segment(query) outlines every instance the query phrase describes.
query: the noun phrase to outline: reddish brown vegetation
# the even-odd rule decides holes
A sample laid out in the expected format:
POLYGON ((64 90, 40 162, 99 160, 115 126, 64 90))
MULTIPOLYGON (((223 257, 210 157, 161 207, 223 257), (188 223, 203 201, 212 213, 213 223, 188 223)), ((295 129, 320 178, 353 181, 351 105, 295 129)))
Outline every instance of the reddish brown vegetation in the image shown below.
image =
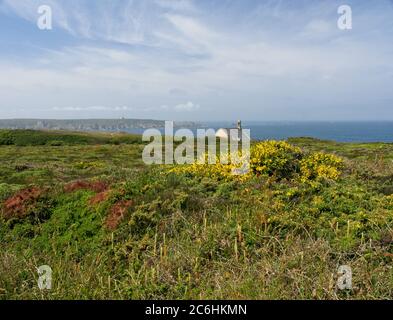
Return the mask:
POLYGON ((91 206, 92 205, 96 205, 101 203, 105 201, 109 198, 110 193, 109 189, 108 191, 104 191, 97 194, 91 198, 89 202, 91 206))
POLYGON ((129 201, 123 200, 118 202, 112 207, 110 212, 106 220, 105 224, 107 228, 111 230, 115 230, 123 219, 127 211, 132 205, 132 201, 129 201))
POLYGON ((94 182, 84 181, 77 181, 67 184, 64 188, 65 192, 69 193, 72 192, 80 190, 91 190, 95 192, 102 192, 106 191, 108 187, 106 183, 98 181, 94 182))
POLYGON ((25 216, 28 212, 29 207, 31 207, 37 199, 41 196, 43 191, 38 188, 34 187, 19 191, 18 193, 11 197, 7 199, 4 203, 4 216, 6 219, 17 218, 21 218, 25 216))

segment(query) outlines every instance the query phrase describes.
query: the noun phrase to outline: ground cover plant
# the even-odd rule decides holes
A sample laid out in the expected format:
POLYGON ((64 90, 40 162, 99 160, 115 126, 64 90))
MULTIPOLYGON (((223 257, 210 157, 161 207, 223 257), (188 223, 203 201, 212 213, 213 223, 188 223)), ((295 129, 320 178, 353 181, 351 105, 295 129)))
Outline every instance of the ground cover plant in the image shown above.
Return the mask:
POLYGON ((0 299, 298 299, 385 299, 393 297, 393 144, 348 144, 304 138, 295 138, 284 141, 253 142, 250 173, 245 180, 226 175, 228 168, 199 166, 145 166, 141 156, 144 145, 139 137, 122 134, 90 134, 50 132, 1 131, 0 139, 0 299), (51 291, 40 291, 37 285, 37 266, 48 265, 53 269, 53 286, 51 291), (350 265, 353 273, 353 290, 337 290, 337 270, 340 265, 350 265))

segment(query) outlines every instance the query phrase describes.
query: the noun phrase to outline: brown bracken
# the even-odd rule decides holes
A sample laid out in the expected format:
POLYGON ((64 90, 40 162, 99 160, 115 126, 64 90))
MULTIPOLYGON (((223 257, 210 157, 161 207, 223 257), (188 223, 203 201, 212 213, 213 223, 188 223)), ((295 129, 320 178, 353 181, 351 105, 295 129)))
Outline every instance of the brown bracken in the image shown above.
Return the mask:
POLYGON ((22 218, 27 215, 29 207, 31 207, 37 199, 41 196, 43 191, 36 187, 31 187, 33 188, 28 188, 20 191, 13 196, 7 199, 4 203, 4 216, 6 219, 17 218, 22 218))
POLYGON ((127 211, 132 205, 134 203, 130 200, 126 201, 127 200, 122 200, 118 202, 117 202, 111 209, 109 214, 105 222, 105 226, 110 230, 115 230, 124 218, 127 211))

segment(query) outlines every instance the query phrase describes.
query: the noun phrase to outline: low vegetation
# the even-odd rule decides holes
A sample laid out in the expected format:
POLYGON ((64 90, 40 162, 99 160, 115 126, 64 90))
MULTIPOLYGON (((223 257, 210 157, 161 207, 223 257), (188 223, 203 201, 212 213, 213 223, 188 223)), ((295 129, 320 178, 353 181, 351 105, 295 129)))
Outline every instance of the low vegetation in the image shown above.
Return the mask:
POLYGON ((0 130, 0 146, 14 145, 17 146, 61 146, 65 145, 69 146, 71 145, 106 144, 134 144, 139 143, 141 139, 138 135, 135 135, 120 133, 107 134, 103 133, 75 133, 64 131, 47 131, 25 130, 0 130))
POLYGON ((393 296, 393 169, 393 144, 345 144, 297 137, 286 142, 266 141, 252 144, 251 172, 246 179, 239 179, 227 174, 231 166, 145 166, 140 156, 144 147, 136 137, 124 135, 5 131, 0 134, 0 299, 293 299, 387 299, 393 296), (37 285, 37 266, 48 265, 53 269, 53 286, 51 291, 40 291, 37 285), (337 290, 337 268, 342 265, 350 265, 353 273, 353 290, 337 290))

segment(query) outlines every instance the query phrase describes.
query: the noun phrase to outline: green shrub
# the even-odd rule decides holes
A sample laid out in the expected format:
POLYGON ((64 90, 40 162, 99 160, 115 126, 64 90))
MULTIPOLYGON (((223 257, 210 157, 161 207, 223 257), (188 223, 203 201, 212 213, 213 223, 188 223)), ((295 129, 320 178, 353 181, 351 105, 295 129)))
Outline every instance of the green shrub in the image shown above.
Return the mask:
POLYGON ((2 130, 0 132, 0 145, 12 145, 16 142, 15 141, 13 134, 10 131, 2 130))
POLYGON ((64 144, 64 142, 59 140, 55 140, 47 142, 47 145, 50 146, 63 146, 64 144))

